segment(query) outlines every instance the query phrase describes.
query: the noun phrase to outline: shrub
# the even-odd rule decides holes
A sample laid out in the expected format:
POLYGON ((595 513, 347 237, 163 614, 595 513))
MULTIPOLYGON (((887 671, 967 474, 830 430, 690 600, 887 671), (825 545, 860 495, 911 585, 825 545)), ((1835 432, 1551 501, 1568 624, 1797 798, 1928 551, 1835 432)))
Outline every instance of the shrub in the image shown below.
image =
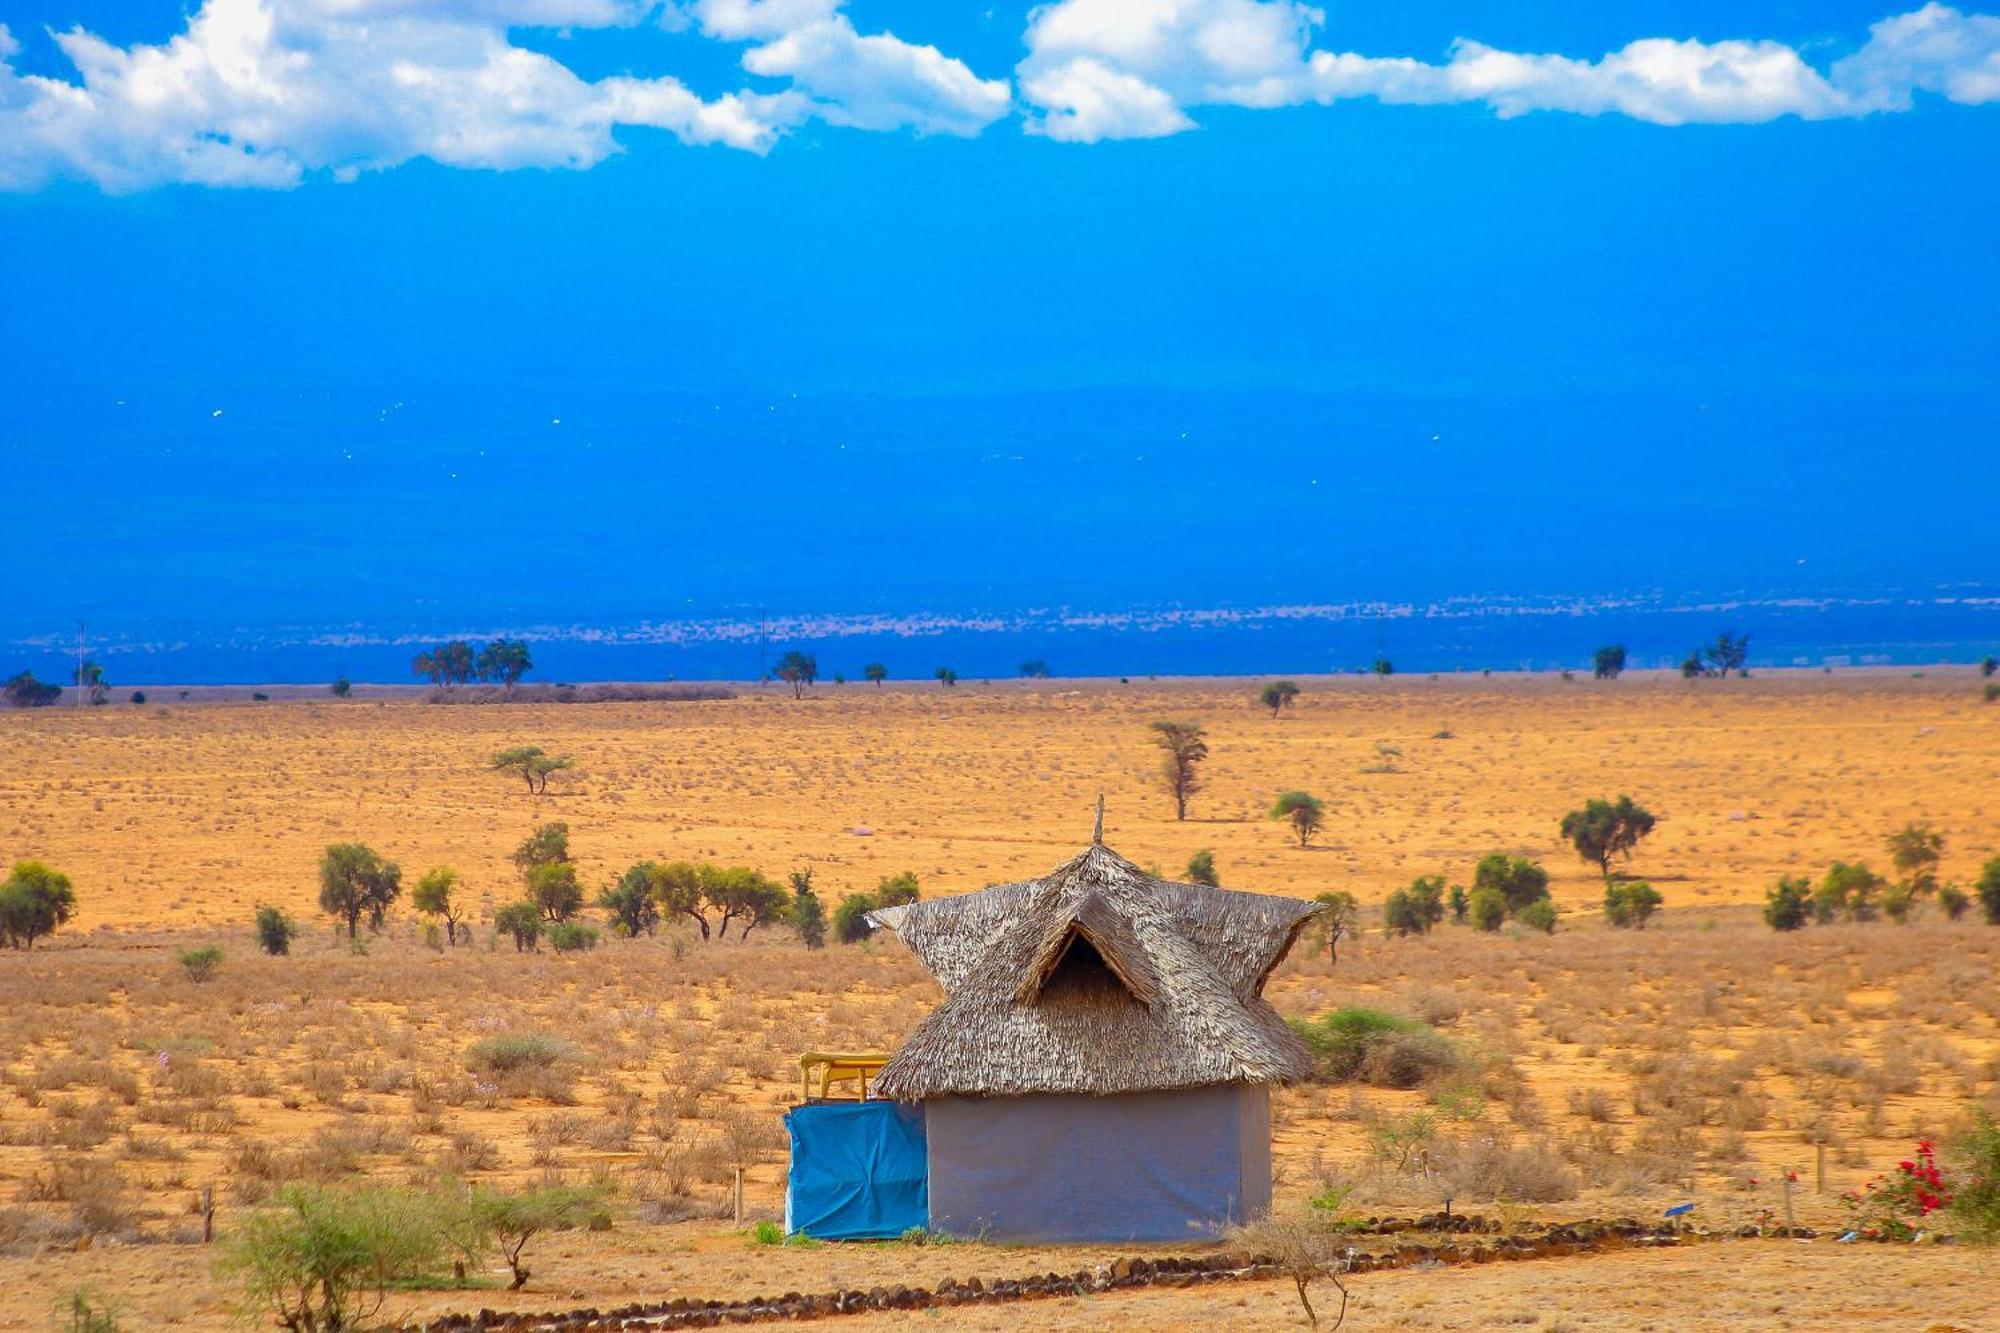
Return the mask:
POLYGON ((563 861, 533 866, 526 874, 529 895, 550 923, 567 923, 584 905, 584 891, 579 881, 575 864, 563 861))
POLYGON ((288 955, 293 940, 298 934, 298 925, 277 906, 266 905, 258 907, 255 918, 255 930, 260 947, 270 956, 288 955))
POLYGON ((1559 914, 1558 910, 1551 900, 1545 897, 1529 903, 1516 914, 1517 920, 1526 927, 1548 934, 1554 933, 1559 914))
POLYGON ((555 1185, 514 1191, 477 1187, 469 1198, 469 1218, 473 1233, 484 1242, 490 1242, 513 1274, 509 1290, 520 1290, 531 1275, 521 1261, 526 1244, 543 1231, 565 1229, 601 1216, 606 1190, 600 1187, 555 1185))
POLYGON ((1642 929, 1663 903, 1663 896, 1645 881, 1607 884, 1604 897, 1604 911, 1608 922, 1612 927, 1642 929))
POLYGON ((865 915, 879 908, 904 905, 918 901, 920 896, 919 884, 915 873, 906 871, 897 875, 882 877, 874 893, 853 893, 846 895, 836 907, 833 918, 835 937, 843 943, 858 943, 867 939, 872 932, 865 915))
POLYGON ((1474 889, 1489 888, 1500 893, 1510 916, 1517 915, 1528 904, 1548 896, 1548 876, 1545 869, 1531 859, 1507 856, 1504 852, 1493 852, 1482 858, 1475 868, 1474 889))
POLYGON ((1407 888, 1394 891, 1384 903, 1385 926, 1390 933, 1400 935, 1425 934, 1445 916, 1445 882, 1442 875, 1416 878, 1407 888))
POLYGON ((2000 682, 1988 682, 1983 686, 1982 693, 1983 701, 1990 704, 2000 700, 2000 682))
POLYGON ((190 981, 200 984, 211 980, 219 970, 224 958, 224 951, 220 945, 211 945, 180 951, 178 959, 190 981))
POLYGON ((1946 1149, 1954 1170, 1954 1192, 1949 1205, 1951 1218, 1965 1237, 1985 1243, 2000 1242, 2000 1129, 1990 1111, 1975 1109, 1970 1125, 1952 1137, 1946 1149))
POLYGON ((366 913, 372 929, 379 929, 391 904, 401 894, 400 869, 394 862, 386 862, 363 843, 329 844, 319 866, 321 888, 319 900, 321 909, 345 922, 350 941, 356 939, 359 919, 366 913))
POLYGON ((1860 1191, 1846 1191, 1841 1201, 1849 1213, 1854 1230, 1869 1239, 1909 1241, 1928 1226, 1927 1218, 1945 1207, 1949 1198, 1941 1169, 1936 1165, 1934 1145, 1920 1140, 1912 1157, 1899 1163, 1896 1171, 1879 1180, 1872 1180, 1860 1191))
POLYGON ((1287 820, 1290 824, 1301 848, 1305 847, 1324 822, 1324 803, 1317 798, 1303 791, 1287 791, 1278 796, 1270 812, 1270 818, 1287 820))
POLYGON ((1981 906, 1982 914, 1989 924, 2000 925, 2000 855, 1985 862, 1980 877, 1975 884, 1975 894, 1981 906))
POLYGON ((467 1048, 467 1060, 470 1067, 504 1073, 531 1068, 545 1068, 576 1057, 577 1049, 573 1043, 551 1034, 540 1032, 492 1035, 475 1041, 467 1048))
POLYGON ((15 863, 8 879, 0 884, 0 939, 15 948, 31 948, 35 939, 52 933, 74 915, 75 895, 69 878, 40 861, 27 860, 15 863))
POLYGON ((1517 1203, 1554 1202, 1574 1198, 1578 1191, 1575 1175, 1547 1145, 1523 1146, 1492 1135, 1463 1141, 1450 1149, 1441 1173, 1451 1197, 1473 1200, 1505 1200, 1517 1203))
POLYGON ((1507 907, 1504 895, 1499 890, 1488 886, 1473 889, 1467 900, 1467 912, 1470 922, 1475 929, 1487 932, 1497 932, 1506 919, 1507 907))
POLYGON ((425 1274, 443 1253, 445 1229, 441 1208, 428 1196, 391 1186, 339 1191, 305 1184, 281 1188, 272 1204, 246 1216, 219 1267, 239 1282, 250 1305, 267 1311, 280 1326, 311 1333, 365 1326, 379 1309, 391 1286, 425 1274))
POLYGON ((548 938, 553 948, 558 952, 587 952, 596 948, 601 938, 601 932, 594 926, 576 922, 559 922, 548 928, 548 938))
POLYGON ((1208 849, 1200 849, 1191 856, 1184 871, 1187 882, 1210 887, 1219 887, 1219 877, 1212 851, 1208 849))
POLYGON ((517 952, 538 949, 544 926, 540 907, 532 901, 520 901, 501 908, 495 913, 494 924, 496 932, 513 937, 517 952))
POLYGON ((1986 655, 1979 664, 1980 673, 1982 677, 1992 677, 2000 667, 2000 659, 1992 655, 1986 655))
POLYGON ((22 671, 0 685, 0 695, 4 697, 9 706, 17 708, 43 707, 52 706, 61 699, 62 686, 37 680, 30 671, 22 671))
POLYGON ((1864 922, 1876 919, 1880 907, 1873 896, 1884 887, 1884 881, 1863 863, 1852 864, 1836 861, 1829 868, 1813 895, 1813 915, 1818 922, 1825 924, 1844 917, 1849 921, 1864 922))
POLYGON ((1762 916, 1769 926, 1778 931, 1795 931, 1806 925, 1813 915, 1813 895, 1808 882, 1802 877, 1784 877, 1768 890, 1762 916))
POLYGON ((1317 1077, 1326 1082, 1361 1081, 1376 1085, 1403 1088, 1415 1087, 1459 1070, 1463 1063, 1454 1045, 1421 1021, 1371 1008, 1352 1006, 1327 1012, 1315 1019, 1293 1019, 1291 1025, 1313 1054, 1317 1077))
POLYGON ((329 686, 329 692, 336 698, 348 698, 352 691, 352 682, 344 675, 335 679, 329 686))
POLYGON ((1293 681, 1281 680, 1265 686, 1259 694, 1259 703, 1270 710, 1275 717, 1284 708, 1290 706, 1300 692, 1299 688, 1293 681))
POLYGON ((1938 890, 1938 903, 1948 919, 1954 921, 1961 919, 1969 908, 1971 900, 1964 890, 1953 884, 1946 884, 1938 890))
POLYGON ((802 943, 808 949, 822 949, 826 943, 827 921, 824 905, 812 888, 813 871, 808 868, 793 872, 790 878, 793 896, 789 909, 790 920, 802 943))
POLYGON ((138 691, 133 691, 130 696, 130 703, 134 705, 144 705, 147 701, 147 697, 144 691, 140 690, 138 691))

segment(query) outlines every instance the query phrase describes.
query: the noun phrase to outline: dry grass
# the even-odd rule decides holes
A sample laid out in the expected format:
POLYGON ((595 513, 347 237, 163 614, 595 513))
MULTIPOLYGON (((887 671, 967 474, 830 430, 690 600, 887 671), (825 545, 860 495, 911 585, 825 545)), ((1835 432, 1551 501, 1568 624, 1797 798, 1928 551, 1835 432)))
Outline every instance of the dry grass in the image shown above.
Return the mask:
MULTIPOLYGON (((599 1305, 630 1297, 828 1287, 1083 1263, 1084 1257, 831 1248, 749 1251, 725 1221, 730 1178, 745 1166, 753 1217, 778 1211, 784 1155, 775 1113, 795 1096, 798 1050, 891 1047, 936 1000, 935 987, 894 943, 805 954, 784 931, 708 946, 676 930, 573 957, 474 947, 434 952, 403 914, 359 956, 319 924, 283 959, 255 953, 249 908, 271 900, 310 920, 313 860, 326 841, 362 836, 415 871, 449 861, 490 904, 513 894, 506 853, 538 818, 565 818, 591 884, 638 856, 693 855, 783 870, 810 861, 829 897, 909 867, 936 893, 1042 872, 1077 849, 1099 784, 1110 791, 1109 841, 1136 860, 1174 870, 1196 846, 1214 847, 1227 884, 1300 893, 1352 887, 1370 904, 1420 871, 1459 875, 1493 846, 1543 856, 1567 907, 1596 901, 1588 869, 1553 846, 1555 819, 1580 796, 1628 789, 1665 817, 1640 866, 1669 896, 1659 929, 1614 933, 1580 910, 1552 937, 1443 928, 1429 938, 1345 940, 1338 970, 1303 945, 1268 989, 1288 1017, 1359 1003, 1423 1018, 1451 1043, 1456 1059, 1372 1086, 1286 1090, 1273 1105, 1281 1205, 1345 1184, 1360 1211, 1435 1207, 1444 1194, 1573 1212, 1646 1211, 1693 1196, 1710 1222, 1744 1220, 1773 1205, 1783 1170, 1802 1175, 1801 1221, 1833 1221, 1832 1194, 1892 1162, 2000 1080, 2000 930, 1938 919, 1771 934, 1747 904, 1770 876, 1875 851, 1879 833, 1917 814, 1946 829, 1950 879, 1992 854, 1991 791, 2000 790, 2000 723, 1932 680, 1817 676, 1727 684, 1346 682, 1314 690, 1278 721, 1249 707, 1247 687, 1160 686, 820 692, 802 705, 762 695, 705 705, 461 709, 314 703, 0 718, 0 849, 52 859, 78 880, 84 927, 0 967, 0 1328, 41 1327, 50 1283, 88 1281, 133 1302, 140 1326, 220 1318, 223 1294, 179 1243, 70 1249, 101 1240, 185 1240, 197 1191, 216 1185, 223 1225, 284 1180, 612 1178, 620 1188, 614 1229, 564 1234, 536 1269, 599 1305), (1146 719, 1208 715, 1216 758, 1194 823, 1176 825, 1153 783, 1146 719), (486 753, 520 739, 578 756, 572 788, 538 804, 480 769, 486 753), (1299 853, 1261 813, 1279 784, 1330 796, 1328 847, 1299 853), (216 938, 229 958, 213 982, 193 986, 174 960, 179 949, 216 938), (481 1058, 537 1032, 555 1040, 547 1061, 481 1058), (1404 750, 1397 775, 1353 775, 1383 738, 1404 750), (1809 1190, 1818 1145, 1826 1145, 1829 1194, 1809 1190), (147 1304, 168 1274, 176 1301, 147 1304)), ((450 1297, 410 1295, 409 1308, 456 1308, 450 1297)))

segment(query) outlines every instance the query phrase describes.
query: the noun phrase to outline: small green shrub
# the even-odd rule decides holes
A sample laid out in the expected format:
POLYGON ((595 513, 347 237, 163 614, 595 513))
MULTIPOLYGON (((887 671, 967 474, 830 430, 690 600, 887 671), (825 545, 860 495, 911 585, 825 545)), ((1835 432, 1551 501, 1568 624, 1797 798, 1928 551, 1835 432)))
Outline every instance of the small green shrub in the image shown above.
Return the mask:
POLYGON ((218 1267, 238 1282, 249 1306, 267 1312, 280 1327, 312 1332, 368 1327, 393 1285, 426 1275, 444 1254, 447 1230, 446 1211, 434 1197, 394 1186, 341 1190, 293 1184, 279 1190, 271 1204, 244 1216, 218 1267))
POLYGON ((1945 884, 1938 891, 1938 905, 1949 920, 1956 921, 1964 916, 1970 905, 1971 900, 1964 890, 1953 884, 1945 884))
POLYGON ((2000 1242, 2000 1129, 1990 1111, 1975 1110, 1971 1124, 1947 1143, 1947 1157, 1953 1169, 1954 1190, 1948 1212, 1963 1237, 1983 1243, 2000 1242))
POLYGON ((549 942, 557 952, 587 952, 596 948, 601 938, 601 933, 596 927, 576 922, 562 922, 549 927, 548 934, 549 942))
POLYGON ((200 984, 211 980, 218 972, 224 959, 224 950, 218 945, 209 945, 181 951, 177 957, 190 981, 200 984))
POLYGON ((1516 914, 1517 920, 1526 927, 1547 934, 1553 934, 1560 914, 1554 903, 1549 898, 1541 898, 1529 903, 1516 914))
POLYGON ((1813 897, 1810 885, 1803 877, 1783 877, 1768 890, 1763 916, 1768 926, 1779 931, 1795 931, 1805 926, 1813 915, 1813 897))
POLYGON ((473 1068, 505 1073, 527 1068, 545 1068, 576 1056, 578 1050, 573 1043, 548 1033, 528 1032, 489 1036, 475 1041, 467 1048, 467 1061, 473 1068))
POLYGON ((1485 932, 1497 932, 1506 919, 1507 911, 1506 899, 1500 891, 1489 886, 1474 888, 1468 898, 1468 918, 1475 929, 1485 932))
POLYGON ((258 907, 255 918, 255 929, 260 947, 269 955, 280 956, 288 954, 292 943, 298 933, 298 925, 277 906, 266 905, 258 907))
POLYGON ((751 1241, 755 1246, 774 1246, 782 1244, 785 1238, 781 1223, 767 1219, 758 1221, 751 1229, 751 1241))
POLYGON ((1634 881, 1627 883, 1613 882, 1607 884, 1604 897, 1604 910, 1607 922, 1613 927, 1643 929, 1662 904, 1663 896, 1644 881, 1634 881))
POLYGON ((1367 1007, 1351 1006, 1327 1012, 1315 1019, 1294 1019, 1291 1025, 1313 1054, 1318 1078, 1328 1082, 1362 1081, 1377 1086, 1405 1088, 1418 1087, 1461 1069, 1464 1061, 1452 1043, 1418 1020, 1367 1007))
POLYGON ((537 950, 545 928, 541 909, 536 902, 523 900, 501 908, 494 914, 495 931, 513 939, 517 952, 537 950))
POLYGON ((89 1287, 75 1290, 58 1308, 56 1326, 64 1333, 119 1333, 119 1325, 114 1307, 89 1287))

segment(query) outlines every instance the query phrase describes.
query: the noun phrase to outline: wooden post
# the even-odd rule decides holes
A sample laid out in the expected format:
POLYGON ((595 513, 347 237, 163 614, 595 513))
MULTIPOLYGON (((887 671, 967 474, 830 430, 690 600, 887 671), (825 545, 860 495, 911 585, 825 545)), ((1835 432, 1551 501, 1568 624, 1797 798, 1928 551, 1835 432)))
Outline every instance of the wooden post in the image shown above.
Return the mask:
POLYGON ((1816 1144, 1816 1194, 1824 1194, 1826 1186, 1825 1169, 1826 1150, 1824 1141, 1822 1140, 1816 1144))
POLYGON ((744 1173, 742 1167, 738 1166, 734 1170, 733 1199, 734 1218, 736 1226, 741 1226, 744 1221, 743 1180, 744 1173))
POLYGON ((203 1223, 202 1243, 206 1245, 212 1242, 214 1221, 214 1193, 213 1184, 203 1186, 201 1197, 201 1208, 203 1223))
POLYGON ((1797 1226, 1793 1202, 1793 1173, 1787 1168, 1781 1181, 1782 1196, 1788 1235, 1796 1232, 1797 1226))

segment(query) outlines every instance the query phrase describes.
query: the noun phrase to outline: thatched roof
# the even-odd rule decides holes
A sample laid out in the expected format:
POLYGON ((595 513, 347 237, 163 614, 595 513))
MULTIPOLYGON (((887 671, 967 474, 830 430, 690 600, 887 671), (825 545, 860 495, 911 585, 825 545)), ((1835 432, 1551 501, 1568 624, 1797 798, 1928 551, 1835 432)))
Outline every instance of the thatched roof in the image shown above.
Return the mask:
POLYGON ((1318 906, 1299 900, 1157 880, 1102 845, 1094 845, 1044 878, 875 913, 878 924, 894 930, 944 987, 947 1001, 924 1020, 885 1067, 875 1085, 881 1095, 908 1101, 946 1094, 1003 1095, 1049 1092, 1104 1094, 1231 1083, 1279 1084, 1310 1073, 1308 1051, 1262 997, 1263 984, 1318 906))

